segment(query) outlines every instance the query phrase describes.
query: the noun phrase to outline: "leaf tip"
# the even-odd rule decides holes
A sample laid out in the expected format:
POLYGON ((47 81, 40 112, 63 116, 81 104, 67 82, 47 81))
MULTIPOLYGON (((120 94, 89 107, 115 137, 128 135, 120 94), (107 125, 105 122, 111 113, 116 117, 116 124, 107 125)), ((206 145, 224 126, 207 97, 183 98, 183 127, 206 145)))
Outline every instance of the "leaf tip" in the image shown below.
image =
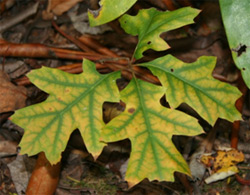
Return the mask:
POLYGON ((32 77, 35 78, 37 77, 36 74, 39 74, 37 73, 45 69, 49 69, 49 67, 41 66, 43 67, 37 68, 39 69, 34 69, 27 73, 26 76, 29 78, 32 83, 33 83, 32 78, 32 77))
POLYGON ((188 8, 193 11, 196 15, 195 17, 199 15, 199 14, 203 11, 199 9, 193 8, 189 6, 188 8))
POLYGON ((98 155, 93 155, 92 153, 92 155, 94 159, 94 161, 96 161, 98 157, 98 155))
POLYGON ((130 189, 138 183, 138 182, 139 181, 135 182, 131 180, 127 180, 128 188, 129 189, 130 189))
POLYGON ((26 75, 30 80, 30 78, 34 72, 35 71, 39 69, 34 69, 36 70, 32 70, 27 73, 26 75))
POLYGON ((84 73, 89 72, 96 71, 96 68, 95 63, 89 60, 84 58, 82 64, 82 68, 84 73))

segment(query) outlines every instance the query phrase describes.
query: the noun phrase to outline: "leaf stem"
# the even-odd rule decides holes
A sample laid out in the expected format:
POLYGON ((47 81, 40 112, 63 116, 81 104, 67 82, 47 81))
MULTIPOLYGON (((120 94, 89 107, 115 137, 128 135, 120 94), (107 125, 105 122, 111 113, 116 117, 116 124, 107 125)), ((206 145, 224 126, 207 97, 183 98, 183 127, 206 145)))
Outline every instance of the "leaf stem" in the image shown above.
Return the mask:
POLYGON ((135 57, 134 58, 135 54, 135 53, 137 49, 138 43, 137 44, 133 52, 132 56, 129 61, 128 66, 128 67, 132 74, 133 78, 136 78, 136 75, 132 65, 133 65, 133 64, 135 57))

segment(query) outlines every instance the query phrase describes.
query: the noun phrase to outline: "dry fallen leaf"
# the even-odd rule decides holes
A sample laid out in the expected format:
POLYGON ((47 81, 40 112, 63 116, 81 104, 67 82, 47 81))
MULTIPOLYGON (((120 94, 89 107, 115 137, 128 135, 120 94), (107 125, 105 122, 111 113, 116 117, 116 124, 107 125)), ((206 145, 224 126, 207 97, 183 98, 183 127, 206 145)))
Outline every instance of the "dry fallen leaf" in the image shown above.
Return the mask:
POLYGON ((28 156, 26 155, 18 155, 16 159, 12 162, 7 165, 10 170, 11 176, 16 188, 17 193, 20 195, 22 195, 25 191, 27 187, 29 179, 33 170, 34 169, 36 160, 32 158, 28 158, 28 156))
POLYGON ((0 113, 2 113, 16 110, 17 109, 24 107, 26 105, 25 103, 27 96, 26 97, 27 92, 25 88, 20 86, 18 87, 11 83, 9 78, 7 74, 1 71, 0 72, 0 113))
POLYGON ((240 151, 231 148, 227 150, 218 150, 216 153, 212 154, 205 154, 201 157, 200 162, 204 164, 208 169, 210 172, 211 176, 206 179, 205 182, 208 183, 214 182, 235 174, 238 172, 238 168, 236 166, 237 163, 244 161, 244 154, 240 151))
POLYGON ((46 11, 43 12, 43 19, 51 19, 53 16, 53 14, 56 14, 54 15, 59 16, 73 7, 79 2, 83 1, 81 0, 49 0, 48 3, 48 5, 46 11))

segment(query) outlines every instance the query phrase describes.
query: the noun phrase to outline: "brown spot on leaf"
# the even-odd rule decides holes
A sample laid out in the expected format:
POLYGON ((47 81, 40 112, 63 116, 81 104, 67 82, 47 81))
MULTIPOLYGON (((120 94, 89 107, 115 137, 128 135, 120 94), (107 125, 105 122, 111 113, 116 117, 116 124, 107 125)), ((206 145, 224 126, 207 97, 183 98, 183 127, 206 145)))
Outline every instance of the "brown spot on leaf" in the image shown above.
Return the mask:
POLYGON ((63 101, 61 97, 56 98, 59 100, 57 101, 63 101))
POLYGON ((131 114, 135 112, 135 109, 133 108, 129 108, 128 110, 129 114, 130 112, 131 114))

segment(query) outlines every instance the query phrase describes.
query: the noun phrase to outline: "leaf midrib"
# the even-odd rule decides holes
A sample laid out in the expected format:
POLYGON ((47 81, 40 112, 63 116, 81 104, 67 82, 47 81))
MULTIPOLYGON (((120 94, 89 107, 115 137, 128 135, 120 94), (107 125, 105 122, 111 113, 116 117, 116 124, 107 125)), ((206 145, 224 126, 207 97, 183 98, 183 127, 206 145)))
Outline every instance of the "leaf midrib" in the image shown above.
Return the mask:
MULTIPOLYGON (((147 129, 145 130, 147 131, 149 135, 148 138, 150 141, 152 148, 154 156, 154 159, 156 163, 158 175, 159 173, 160 177, 162 177, 161 170, 161 165, 159 164, 159 160, 157 155, 156 154, 157 152, 155 150, 154 144, 152 140, 154 136, 152 131, 151 130, 151 126, 149 120, 149 116, 148 118, 147 111, 145 109, 146 107, 144 103, 144 99, 141 91, 141 87, 136 78, 134 78, 136 87, 136 90, 139 97, 140 106, 144 117, 147 129)), ((139 168, 142 164, 142 161, 140 161, 141 162, 138 166, 139 168)), ((140 169, 141 168, 136 169, 139 171, 140 169)))

